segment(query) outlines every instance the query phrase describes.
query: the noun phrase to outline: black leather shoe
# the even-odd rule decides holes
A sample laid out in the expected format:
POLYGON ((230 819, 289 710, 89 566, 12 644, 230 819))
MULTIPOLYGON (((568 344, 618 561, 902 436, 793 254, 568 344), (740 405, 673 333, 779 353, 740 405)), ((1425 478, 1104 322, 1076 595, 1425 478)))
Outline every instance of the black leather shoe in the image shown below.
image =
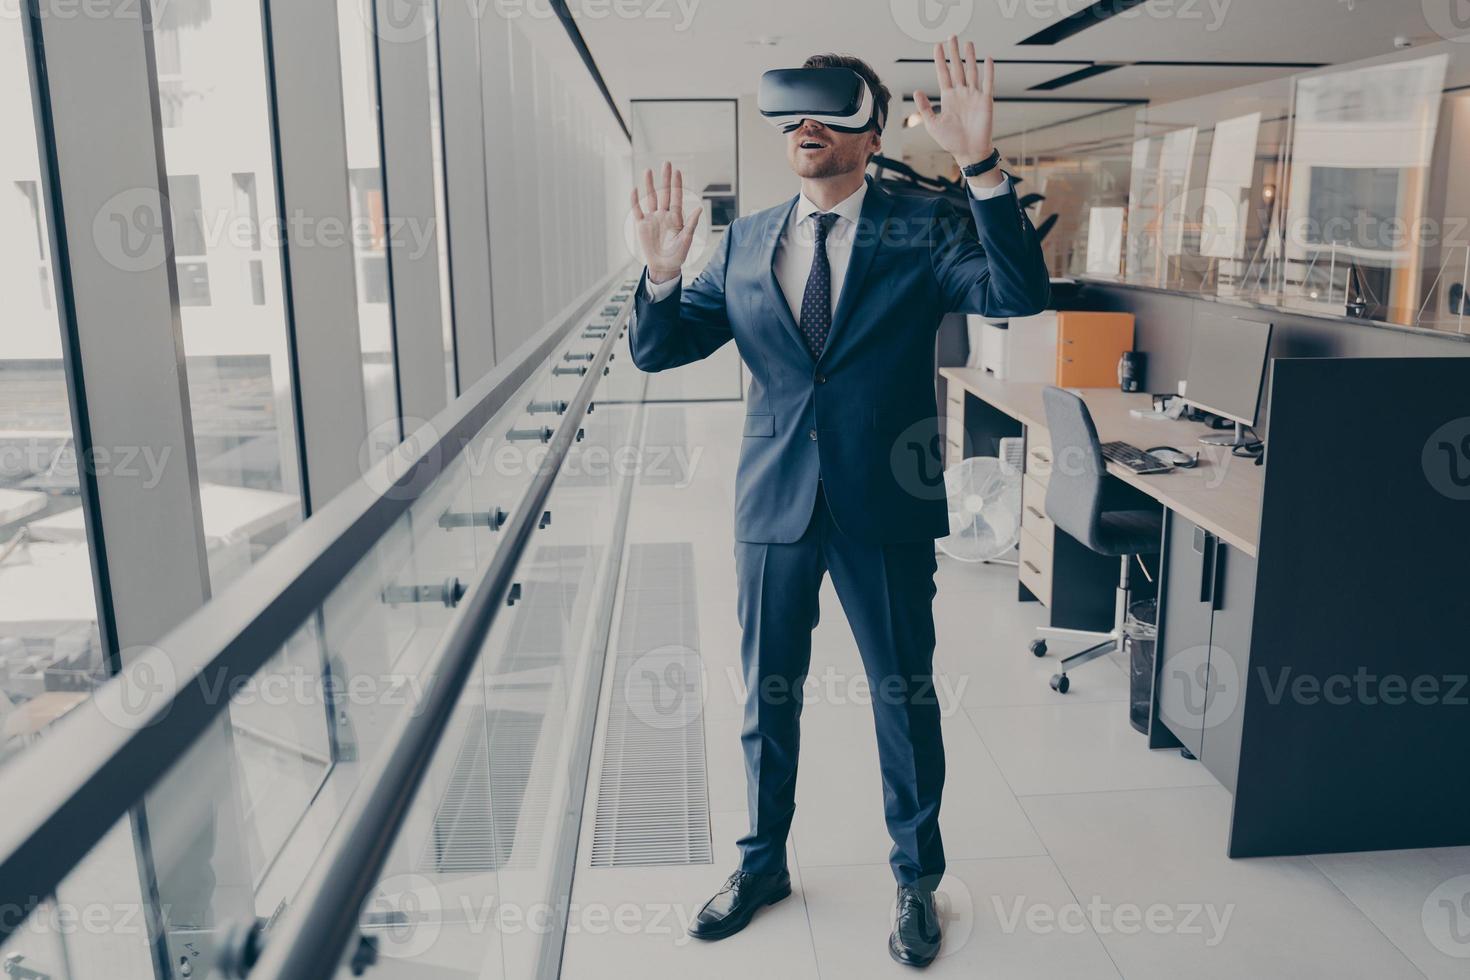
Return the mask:
POLYGON ((902 964, 919 968, 927 967, 937 956, 941 945, 941 929, 933 891, 911 886, 899 885, 897 893, 894 928, 889 941, 889 951, 893 959, 902 964))
POLYGON ((712 941, 726 938, 742 930, 761 907, 778 902, 792 894, 789 872, 784 870, 778 873, 761 874, 738 871, 731 875, 717 894, 704 905, 689 927, 689 935, 693 938, 712 941))

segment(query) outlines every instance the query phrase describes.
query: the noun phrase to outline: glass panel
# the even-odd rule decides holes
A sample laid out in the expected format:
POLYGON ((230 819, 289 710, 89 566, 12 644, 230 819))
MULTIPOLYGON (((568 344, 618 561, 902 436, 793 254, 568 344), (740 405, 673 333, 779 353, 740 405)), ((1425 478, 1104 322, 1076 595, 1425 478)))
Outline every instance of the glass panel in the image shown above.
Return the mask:
POLYGON ((1407 324, 1414 321, 1420 302, 1427 192, 1448 57, 1442 54, 1302 77, 1296 83, 1283 297, 1288 305, 1313 311, 1407 324))
POLYGON ((109 673, 99 636, 91 560, 81 507, 67 378, 63 366, 60 325, 49 241, 49 205, 42 190, 34 106, 21 19, 0 16, 0 242, 0 293, 5 309, 0 335, 0 765, 39 737, 109 673))
POLYGON ((439 58, 439 34, 437 14, 437 0, 429 0, 423 7, 429 22, 427 42, 429 90, 430 100, 428 108, 431 128, 432 175, 434 183, 435 220, 434 231, 438 253, 442 330, 447 398, 451 403, 458 395, 453 311, 450 278, 450 234, 446 198, 440 63, 439 58))
POLYGON ((378 80, 375 35, 371 27, 371 0, 337 0, 353 247, 356 278, 358 318, 363 365, 369 460, 376 461, 401 439, 398 404, 387 247, 388 229, 385 215, 377 86, 378 80))
POLYGON ((280 236, 260 9, 258 3, 220 3, 209 0, 153 0, 158 72, 170 209, 176 244, 184 344, 212 590, 217 592, 237 577, 302 518, 302 503, 279 249, 280 236))

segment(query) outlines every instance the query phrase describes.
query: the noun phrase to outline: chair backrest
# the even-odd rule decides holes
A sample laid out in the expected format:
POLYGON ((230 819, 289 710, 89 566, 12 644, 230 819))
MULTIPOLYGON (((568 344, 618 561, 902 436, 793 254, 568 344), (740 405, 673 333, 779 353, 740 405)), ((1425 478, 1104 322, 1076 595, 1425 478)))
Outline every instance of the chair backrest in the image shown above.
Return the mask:
POLYGON ((1081 397, 1059 387, 1048 387, 1042 392, 1050 437, 1053 460, 1045 501, 1046 512, 1058 527, 1092 550, 1099 550, 1099 521, 1106 470, 1096 429, 1087 406, 1081 397))

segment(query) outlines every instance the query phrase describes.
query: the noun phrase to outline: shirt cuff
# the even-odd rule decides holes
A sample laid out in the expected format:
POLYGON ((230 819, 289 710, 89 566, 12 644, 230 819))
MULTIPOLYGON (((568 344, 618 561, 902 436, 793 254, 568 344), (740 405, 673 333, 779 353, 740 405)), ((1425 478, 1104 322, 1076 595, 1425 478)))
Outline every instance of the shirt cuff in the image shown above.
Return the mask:
POLYGON ((1004 174, 1001 182, 991 187, 976 186, 975 179, 970 179, 966 181, 971 197, 976 200, 987 200, 999 197, 1011 192, 1011 180, 1008 174, 1004 174))
POLYGON ((655 283, 647 278, 647 272, 645 268, 645 298, 651 302, 657 303, 670 296, 681 281, 678 276, 661 283, 655 283))

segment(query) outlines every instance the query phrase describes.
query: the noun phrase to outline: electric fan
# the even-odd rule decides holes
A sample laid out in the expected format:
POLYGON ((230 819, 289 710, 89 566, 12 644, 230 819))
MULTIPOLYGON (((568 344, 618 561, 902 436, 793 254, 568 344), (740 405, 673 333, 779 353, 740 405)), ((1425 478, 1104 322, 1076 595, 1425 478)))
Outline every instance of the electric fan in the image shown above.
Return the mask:
POLYGON ((947 498, 950 534, 936 542, 946 555, 961 561, 973 563, 993 561, 1008 553, 1018 543, 1021 520, 1021 439, 1002 439, 1000 449, 1001 457, 971 457, 964 459, 946 471, 944 477, 947 498))

